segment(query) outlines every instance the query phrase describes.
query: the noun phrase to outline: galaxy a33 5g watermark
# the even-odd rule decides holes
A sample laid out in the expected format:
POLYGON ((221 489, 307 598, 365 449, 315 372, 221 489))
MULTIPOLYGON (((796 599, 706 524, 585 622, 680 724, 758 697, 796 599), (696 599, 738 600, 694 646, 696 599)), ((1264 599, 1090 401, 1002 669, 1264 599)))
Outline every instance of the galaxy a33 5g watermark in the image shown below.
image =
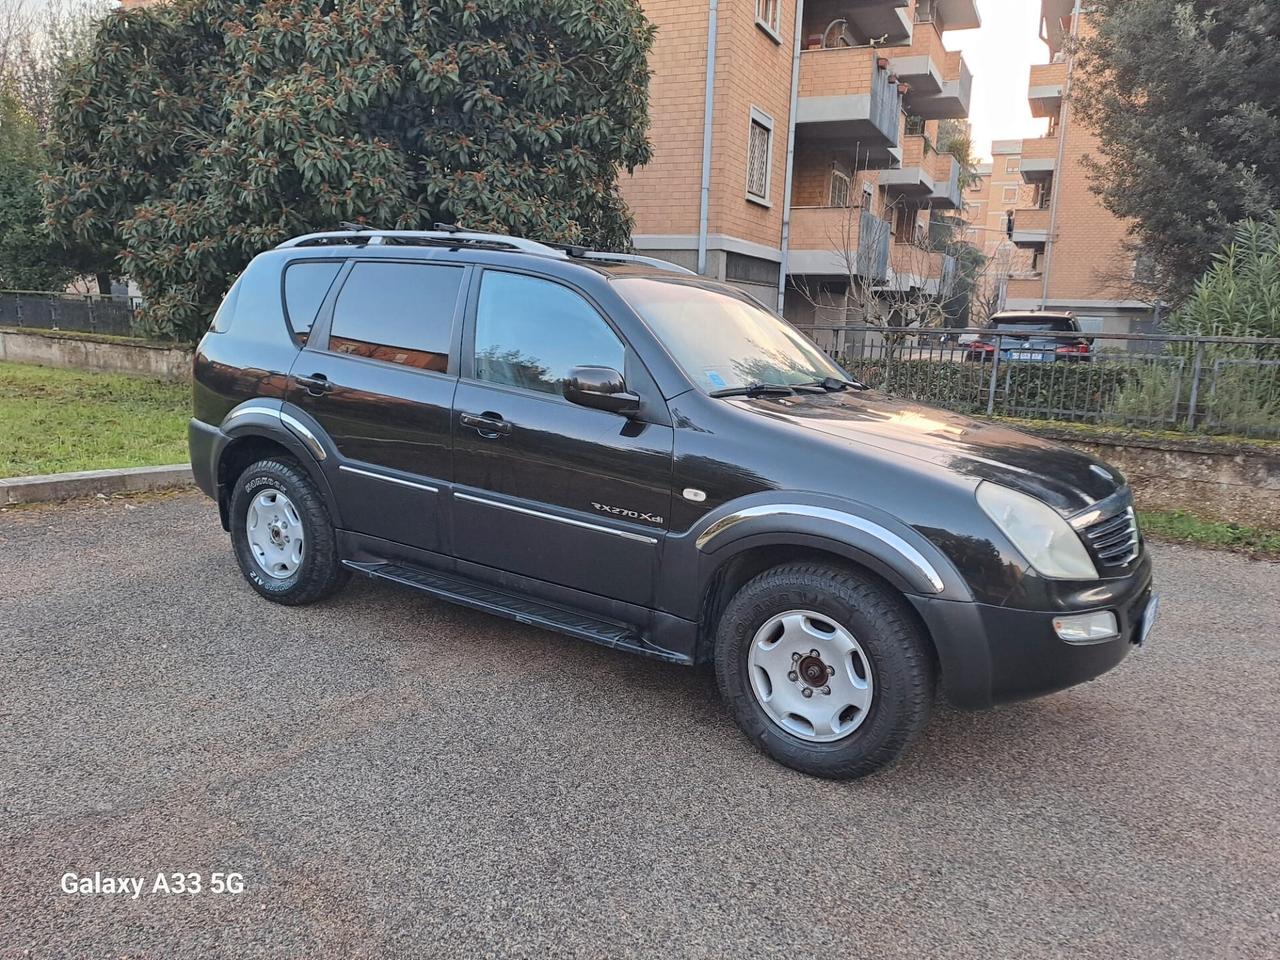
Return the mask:
POLYGON ((206 893, 236 895, 244 892, 246 883, 242 873, 220 871, 207 874, 187 871, 158 872, 141 875, 128 875, 99 871, 88 874, 66 872, 60 877, 59 886, 63 894, 120 897, 134 900, 150 895, 192 895, 206 893))

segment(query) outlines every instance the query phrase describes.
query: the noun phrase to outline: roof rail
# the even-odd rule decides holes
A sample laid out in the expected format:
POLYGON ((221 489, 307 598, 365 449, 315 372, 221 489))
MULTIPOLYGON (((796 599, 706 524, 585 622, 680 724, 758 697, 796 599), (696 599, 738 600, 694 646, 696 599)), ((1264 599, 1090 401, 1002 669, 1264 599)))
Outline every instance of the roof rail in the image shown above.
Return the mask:
POLYGON ((464 246, 468 244, 499 246, 523 252, 564 259, 568 256, 562 250, 534 241, 502 234, 477 232, 440 230, 422 231, 362 229, 318 232, 296 237, 277 245, 276 250, 317 244, 326 240, 342 241, 371 245, 383 245, 389 240, 420 240, 447 245, 464 246))
POLYGON ((311 233, 287 240, 277 245, 276 249, 294 248, 334 241, 366 245, 382 245, 399 240, 418 240, 445 246, 464 246, 470 244, 496 247, 560 259, 582 259, 600 262, 635 263, 686 275, 697 275, 692 271, 680 265, 655 258, 639 255, 588 250, 578 245, 545 243, 496 233, 466 231, 448 224, 436 224, 437 229, 426 231, 398 230, 380 230, 343 222, 343 230, 311 233))
POLYGON ((675 263, 651 257, 640 255, 595 251, 584 251, 577 255, 583 259, 605 262, 632 263, 642 264, 667 271, 686 275, 697 276, 694 271, 675 263))

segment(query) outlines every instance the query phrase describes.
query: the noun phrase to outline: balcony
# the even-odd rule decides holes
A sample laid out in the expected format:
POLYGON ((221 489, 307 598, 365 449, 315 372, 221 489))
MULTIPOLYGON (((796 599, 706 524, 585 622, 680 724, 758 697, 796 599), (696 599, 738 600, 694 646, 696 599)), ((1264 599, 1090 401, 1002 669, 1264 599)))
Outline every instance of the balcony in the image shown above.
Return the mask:
POLYGON ((1040 118, 1056 117, 1060 114, 1063 94, 1067 79, 1067 66, 1064 61, 1041 65, 1033 65, 1031 69, 1028 98, 1033 116, 1040 118))
POLYGON ((1046 245, 1050 228, 1051 210, 1047 205, 1042 208, 1018 208, 1014 214, 1014 230, 1012 240, 1016 246, 1026 249, 1041 249, 1046 245))
POLYGON ((1006 287, 1006 307, 1013 309, 1023 309, 1033 304, 1039 304, 1043 296, 1044 290, 1043 277, 1038 274, 1013 276, 1008 279, 1006 287))
POLYGON ((852 270, 869 281, 882 281, 888 276, 890 224, 866 211, 850 207, 792 207, 792 214, 788 272, 795 275, 848 276, 852 270))
POLYGON ((801 55, 796 123, 798 136, 836 142, 850 151, 856 146, 870 168, 883 167, 895 162, 902 111, 902 97, 896 85, 889 82, 890 70, 879 67, 875 50, 869 47, 838 47, 806 50, 801 55))
POLYGON ((1022 144, 1021 169, 1023 180, 1028 184, 1043 183, 1052 179, 1056 169, 1059 146, 1059 139, 1055 136, 1025 139, 1022 144))
POLYGON ((947 153, 940 153, 921 135, 904 136, 902 148, 902 166, 898 169, 881 171, 877 182, 885 188, 890 199, 903 198, 945 209, 958 209, 962 202, 959 180, 960 166, 956 158, 947 153))
POLYGON ((942 31, 953 30, 978 29, 981 25, 981 19, 977 7, 976 0, 935 0, 934 7, 935 18, 941 21, 941 27, 942 31))
POLYGON ((972 75, 961 53, 946 50, 936 24, 932 22, 917 23, 912 45, 891 58, 889 67, 902 80, 911 86, 905 102, 908 111, 925 119, 960 119, 968 116, 971 99, 972 75))
POLYGON ((898 292, 912 292, 928 296, 947 296, 954 282, 956 266, 955 257, 912 244, 894 244, 890 256, 890 266, 889 275, 881 288, 898 292))
POLYGON ((814 0, 805 5, 804 38, 822 37, 822 46, 842 45, 851 46, 863 46, 870 40, 885 37, 888 44, 910 43, 914 27, 909 12, 909 0, 814 0))

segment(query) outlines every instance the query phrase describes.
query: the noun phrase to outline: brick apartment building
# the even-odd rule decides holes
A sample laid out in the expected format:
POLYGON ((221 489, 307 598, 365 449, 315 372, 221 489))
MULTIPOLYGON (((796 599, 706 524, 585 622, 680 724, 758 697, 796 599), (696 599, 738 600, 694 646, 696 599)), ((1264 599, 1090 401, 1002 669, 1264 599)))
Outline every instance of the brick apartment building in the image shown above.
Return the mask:
POLYGON ((919 253, 932 209, 955 210, 961 206, 958 162, 935 149, 940 119, 967 117, 973 77, 960 54, 944 49, 944 32, 980 26, 974 0, 727 0, 698 4, 676 0, 641 0, 646 13, 659 31, 650 61, 653 161, 622 183, 636 222, 633 241, 637 249, 741 286, 769 305, 785 302, 785 315, 799 325, 841 321, 848 315, 853 286, 938 293, 953 265, 941 253, 919 253))
POLYGON ((1088 330, 1123 332, 1151 328, 1153 305, 1144 299, 1143 264, 1127 248, 1128 225, 1107 211, 1089 188, 1083 157, 1097 154, 1097 139, 1089 128, 1074 117, 1070 96, 1074 63, 1069 42, 1073 35, 1088 36, 1089 17, 1077 0, 1042 0, 1041 37, 1047 45, 1050 62, 1030 68, 1029 99, 1034 116, 1050 121, 1044 137, 994 144, 992 186, 986 214, 990 224, 1003 217, 1003 206, 1014 206, 1013 243, 1019 252, 1012 260, 1006 287, 1007 309, 1072 310, 1088 330), (1017 205, 1008 203, 1014 192, 1006 182, 996 194, 996 171, 1008 171, 1008 164, 1015 165, 1027 189, 1019 193, 1017 205))

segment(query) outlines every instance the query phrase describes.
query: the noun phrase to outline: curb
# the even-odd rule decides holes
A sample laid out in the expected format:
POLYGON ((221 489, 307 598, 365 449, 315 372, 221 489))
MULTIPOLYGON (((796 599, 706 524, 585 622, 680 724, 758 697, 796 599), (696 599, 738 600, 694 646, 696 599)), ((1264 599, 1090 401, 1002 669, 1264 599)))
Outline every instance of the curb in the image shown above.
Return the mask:
POLYGON ((0 506, 4 506, 124 493, 141 492, 192 486, 194 482, 190 464, 176 464, 163 466, 100 470, 0 479, 0 506))

